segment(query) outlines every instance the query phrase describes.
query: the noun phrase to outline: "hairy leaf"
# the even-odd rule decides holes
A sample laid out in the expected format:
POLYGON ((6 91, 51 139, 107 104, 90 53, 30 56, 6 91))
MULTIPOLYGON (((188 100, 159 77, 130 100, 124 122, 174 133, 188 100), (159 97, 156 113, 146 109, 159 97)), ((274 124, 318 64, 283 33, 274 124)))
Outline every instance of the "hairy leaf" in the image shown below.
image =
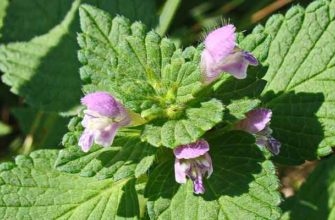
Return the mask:
POLYGON ((172 41, 166 38, 161 39, 159 35, 152 31, 145 35, 145 26, 139 22, 131 24, 128 20, 122 17, 111 18, 107 13, 85 4, 80 10, 82 33, 77 37, 81 47, 79 58, 84 65, 81 69, 81 76, 86 84, 84 88, 86 92, 101 91, 109 91, 122 102, 125 106, 138 113, 144 118, 153 122, 146 126, 142 139, 156 146, 162 145, 173 148, 181 144, 185 144, 195 141, 205 132, 221 121, 223 108, 221 103, 215 100, 202 103, 200 107, 192 108, 187 103, 195 100, 196 94, 202 89, 201 76, 199 65, 201 47, 197 48, 190 47, 183 51, 176 48, 172 41), (154 121, 159 118, 169 119, 166 123, 154 121), (159 123, 164 124, 158 127, 159 123))
MULTIPOLYGON (((2 31, 0 26, 0 36, 3 35, 3 38, 0 37, 0 42, 28 41, 29 40, 36 36, 45 34, 50 30, 62 22, 62 21, 70 9, 72 3, 77 0, 54 0, 50 1, 40 0, 29 1, 21 0, 2 0, 0 4, 0 19, 2 14, 4 18, 2 31)), ((81 3, 87 3, 98 6, 100 8, 107 10, 114 15, 118 14, 123 15, 133 21, 141 20, 145 24, 150 27, 154 27, 157 22, 155 16, 155 2, 152 0, 140 1, 142 0, 80 0, 81 3)))
POLYGON ((259 98, 266 84, 266 81, 262 79, 268 68, 260 67, 249 67, 248 71, 247 78, 242 80, 238 80, 229 74, 222 74, 220 81, 215 85, 214 97, 215 97, 223 101, 224 104, 229 104, 233 100, 245 98, 259 98))
POLYGON ((35 0, 31 3, 24 0, 14 0, 9 3, 4 21, 4 27, 2 28, 3 38, 4 42, 14 41, 29 40, 28 42, 12 43, 0 46, 0 70, 5 73, 2 78, 4 82, 11 87, 11 91, 18 95, 23 96, 30 105, 49 111, 69 111, 79 104, 80 92, 80 80, 78 72, 79 66, 77 59, 77 49, 76 34, 79 28, 78 9, 79 4, 85 2, 98 6, 107 10, 114 15, 121 14, 129 17, 133 20, 143 20, 147 25, 155 25, 154 10, 155 6, 153 1, 149 0, 144 2, 140 0, 69 0, 54 0, 50 2, 43 0, 35 0), (44 34, 38 37, 33 37, 40 34, 44 34))
POLYGON ((273 109, 273 118, 270 124, 274 131, 274 137, 281 141, 283 145, 280 155, 276 159, 279 163, 292 164, 298 164, 306 160, 313 160, 320 156, 324 156, 332 152, 331 148, 335 143, 334 114, 334 105, 335 95, 334 91, 335 61, 334 57, 335 51, 335 0, 319 0, 312 3, 305 9, 299 6, 292 7, 285 15, 276 15, 270 18, 264 27, 258 26, 252 35, 264 33, 270 35, 272 39, 267 57, 264 61, 269 67, 264 79, 268 81, 262 95, 267 107, 273 109))
POLYGON ((63 138, 62 143, 65 149, 61 150, 56 161, 55 165, 58 170, 71 173, 79 173, 80 176, 95 177, 99 179, 111 178, 117 180, 132 176, 139 177, 146 173, 155 160, 156 148, 140 140, 138 131, 135 130, 135 136, 128 132, 134 132, 133 130, 124 129, 118 130, 118 135, 115 139, 112 146, 104 148, 95 144, 88 153, 84 153, 78 145, 78 141, 82 133, 83 129, 81 122, 82 118, 78 116, 71 119, 68 125, 69 132, 64 135, 63 138))
POLYGON ((139 205, 134 185, 135 181, 127 179, 120 181, 114 182, 110 179, 100 181, 94 178, 86 178, 60 172, 54 169, 53 165, 56 159, 57 151, 51 150, 41 150, 33 153, 29 156, 20 156, 16 158, 15 164, 11 163, 7 163, 1 164, 0 180, 0 219, 88 219, 92 218, 105 219, 138 219, 139 213, 139 205))
POLYGON ((146 172, 153 163, 155 156, 156 148, 142 142, 135 138, 124 138, 120 137, 115 140, 112 147, 102 148, 98 146, 94 147, 88 153, 84 153, 77 145, 68 147, 60 151, 60 152, 55 165, 58 170, 73 173, 79 173, 80 176, 86 176, 90 177, 95 176, 99 179, 111 178, 115 181, 132 176, 140 176, 146 172))
POLYGON ((160 146, 162 145, 167 147, 174 148, 180 145, 185 144, 192 143, 199 139, 206 131, 211 129, 214 125, 222 121, 222 117, 223 105, 217 100, 213 99, 213 100, 207 102, 201 103, 201 107, 197 108, 190 108, 186 110, 186 118, 178 120, 170 120, 161 126, 150 125, 146 125, 142 135, 142 140, 146 141, 155 146, 160 146))
POLYGON ((211 148, 210 152, 213 162, 214 171, 211 177, 205 181, 206 193, 201 196, 194 194, 190 179, 187 184, 181 185, 175 183, 174 176, 173 163, 169 162, 163 163, 152 172, 146 187, 145 195, 148 199, 148 213, 151 219, 204 219, 208 220, 215 219, 277 219, 280 215, 277 206, 281 200, 277 191, 278 183, 273 164, 263 158, 262 154, 254 143, 255 139, 251 135, 238 131, 234 131, 226 134, 218 140, 210 143, 211 148))
POLYGON ((78 39, 81 49, 79 53, 79 59, 85 65, 81 70, 82 79, 87 82, 86 91, 94 91, 103 89, 112 92, 115 96, 123 101, 126 106, 137 112, 142 113, 146 117, 152 116, 147 112, 157 109, 168 114, 167 109, 172 106, 188 101, 194 98, 192 95, 200 89, 201 85, 200 81, 201 77, 200 71, 198 67, 199 55, 199 51, 193 48, 188 49, 193 51, 192 57, 184 57, 189 55, 174 47, 174 43, 166 38, 162 39, 154 32, 145 33, 146 27, 142 24, 137 22, 131 25, 129 21, 122 17, 117 17, 113 19, 109 14, 96 8, 84 4, 80 9, 82 34, 80 34, 78 39))
POLYGON ((0 69, 5 73, 2 77, 3 82, 11 87, 11 91, 26 98, 26 102, 35 107, 51 111, 67 111, 79 103, 80 91, 80 82, 78 72, 79 67, 75 53, 76 49, 73 26, 75 17, 80 1, 76 0, 73 3, 70 10, 63 21, 48 33, 44 35, 34 38, 28 42, 12 43, 0 46, 0 69))
MULTIPOLYGON (((0 38, 0 42, 5 42, 5 43, 17 41, 25 41, 30 40, 34 37, 40 35, 45 34, 51 29, 57 25, 63 20, 71 6, 73 0, 51 0, 53 1, 36 0, 32 2, 21 0, 12 0, 8 2, 5 12, 6 16, 4 18, 3 23, 3 27, 0 31, 0 33, 4 37, 0 38)), ((7 0, 3 1, 6 2, 7 0)))
POLYGON ((241 100, 236 100, 231 102, 227 107, 226 109, 227 111, 225 116, 225 120, 230 120, 231 122, 235 122, 237 121, 245 118, 245 113, 246 113, 254 109, 260 104, 260 100, 256 99, 239 99, 241 100))

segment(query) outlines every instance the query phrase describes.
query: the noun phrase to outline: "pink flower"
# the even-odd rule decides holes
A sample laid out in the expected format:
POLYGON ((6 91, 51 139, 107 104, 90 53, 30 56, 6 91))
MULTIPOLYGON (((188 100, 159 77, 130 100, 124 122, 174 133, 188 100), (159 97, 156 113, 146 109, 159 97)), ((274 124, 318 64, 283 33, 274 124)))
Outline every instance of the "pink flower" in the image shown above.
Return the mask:
POLYGON ((251 53, 244 51, 240 49, 236 46, 236 39, 235 26, 230 24, 217 29, 208 34, 204 42, 205 48, 202 53, 201 62, 201 66, 204 77, 206 82, 209 83, 217 79, 221 73, 225 72, 229 73, 238 79, 242 79, 246 78, 248 65, 252 65, 254 66, 258 65, 258 61, 251 53))
POLYGON ((280 151, 281 143, 277 140, 270 135, 272 135, 272 131, 269 125, 272 116, 272 112, 270 109, 260 108, 261 109, 256 109, 251 111, 246 114, 246 118, 238 122, 235 126, 236 129, 245 131, 255 135, 256 137, 256 144, 265 147, 273 153, 274 155, 278 155, 280 151))
POLYGON ((117 131, 120 127, 128 125, 130 122, 130 118, 125 108, 109 94, 105 92, 94 92, 87 95, 81 99, 81 103, 88 108, 84 111, 85 115, 83 119, 82 124, 85 129, 80 138, 78 143, 84 152, 88 152, 94 142, 104 147, 108 147, 112 144, 117 131))
POLYGON ((197 194, 203 194, 205 191, 202 178, 207 172, 207 178, 209 178, 213 171, 212 161, 210 156, 207 152, 209 151, 209 145, 207 141, 203 140, 200 140, 194 143, 180 146, 175 149, 174 152, 176 158, 175 161, 175 178, 177 182, 182 184, 186 183, 186 177, 190 178, 193 181, 194 191, 197 194))

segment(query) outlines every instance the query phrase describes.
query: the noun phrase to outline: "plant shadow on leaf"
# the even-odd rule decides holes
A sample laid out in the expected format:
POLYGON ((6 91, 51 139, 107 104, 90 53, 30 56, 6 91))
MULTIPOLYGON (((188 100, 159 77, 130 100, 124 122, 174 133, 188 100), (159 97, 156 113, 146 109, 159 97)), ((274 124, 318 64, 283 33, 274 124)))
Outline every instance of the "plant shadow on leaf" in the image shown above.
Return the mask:
POLYGON ((116 181, 133 176, 139 176, 146 172, 152 164, 156 150, 157 149, 149 145, 145 145, 137 139, 133 139, 126 141, 121 138, 116 138, 113 144, 113 146, 104 148, 95 144, 88 153, 83 152, 78 145, 68 146, 62 150, 61 150, 57 159, 55 165, 58 170, 70 173, 79 173, 80 176, 89 177, 95 177, 98 179, 104 179, 111 178, 116 181))
POLYGON ((112 178, 116 181, 130 176, 142 175, 144 171, 144 173, 148 170, 153 162, 154 158, 157 148, 142 142, 137 139, 130 141, 126 141, 120 138, 114 142, 120 146, 118 150, 114 151, 104 151, 98 155, 96 159, 98 160, 101 165, 101 169, 97 175, 99 179, 112 178))
POLYGON ((214 171, 212 175, 209 179, 204 179, 206 192, 202 195, 196 195, 193 191, 192 181, 188 180, 186 184, 179 184, 175 182, 173 164, 173 160, 168 161, 159 165, 149 174, 149 178, 144 195, 148 200, 147 204, 148 214, 151 219, 221 219, 225 218, 234 219, 240 219, 241 216, 255 216, 249 219, 257 219, 261 216, 264 219, 275 219, 279 218, 279 211, 276 207, 280 201, 280 197, 277 192, 278 184, 278 180, 275 175, 275 169, 272 163, 268 160, 266 160, 260 149, 255 144, 255 137, 249 134, 241 131, 233 131, 225 133, 219 138, 209 141, 211 148, 209 152, 212 158, 214 171), (255 214, 261 210, 261 214, 255 214))
POLYGON ((134 218, 138 217, 139 215, 139 205, 135 188, 135 184, 136 180, 132 179, 126 183, 122 188, 123 193, 122 194, 117 211, 117 216, 129 218, 133 217, 134 218))
MULTIPOLYGON (((30 105, 48 111, 67 112, 72 110, 79 104, 79 100, 82 95, 77 52, 79 48, 76 39, 76 35, 79 31, 79 21, 78 10, 79 4, 86 0, 65 1, 68 2, 62 6, 61 2, 65 0, 55 0, 50 5, 46 5, 39 0, 33 2, 40 6, 32 9, 31 15, 25 15, 23 20, 19 19, 15 30, 20 30, 20 34, 26 32, 22 26, 37 26, 31 30, 27 36, 24 35, 20 38, 16 32, 11 33, 13 25, 9 23, 14 19, 15 9, 33 4, 18 0, 14 0, 9 5, 8 12, 3 30, 10 32, 2 34, 5 38, 8 34, 7 42, 14 40, 17 41, 31 40, 27 42, 13 43, 1 46, 1 67, 4 73, 3 77, 3 81, 12 87, 12 91, 24 97, 30 105), (39 13, 46 13, 50 10, 57 11, 49 14, 53 22, 48 23, 48 18, 44 19, 39 13), (31 25, 30 20, 25 17, 33 16, 31 19, 36 20, 34 12, 41 22, 40 25, 31 25), (67 7, 68 3, 71 7, 67 7)), ((87 1, 91 4, 98 5, 103 9, 107 9, 113 15, 120 14, 129 17, 132 21, 137 20, 141 20, 150 26, 154 24, 157 19, 154 13, 148 13, 148 9, 154 11, 155 5, 152 1, 148 1, 142 5, 140 0, 131 0, 133 4, 129 4, 129 2, 117 0, 109 1, 103 0, 87 1)))
MULTIPOLYGON (((241 131, 231 131, 231 132, 224 134, 218 139, 210 141, 211 150, 209 152, 212 158, 214 171, 212 175, 209 179, 204 179, 206 191, 204 195, 198 195, 207 201, 218 200, 221 196, 237 197, 249 191, 249 184, 255 180, 254 175, 256 175, 262 171, 261 164, 265 159, 261 151, 255 144, 255 138, 251 135, 241 131)), ((173 161, 167 161, 156 168, 151 174, 145 192, 145 196, 151 201, 171 199, 178 193, 179 189, 184 190, 185 186, 176 183, 174 175, 174 168, 173 161)))
POLYGON ((97 177, 100 179, 112 178, 116 181, 120 179, 125 178, 132 175, 139 161, 136 161, 139 159, 140 155, 136 155, 138 156, 137 158, 133 158, 136 153, 136 149, 134 150, 133 149, 128 147, 128 149, 116 151, 105 151, 100 153, 96 158, 96 160, 100 161, 101 165, 102 166, 100 171, 98 172, 97 177), (131 167, 135 167, 132 170, 131 167), (132 151, 134 151, 134 154, 133 153, 132 151))
POLYGON ((320 148, 331 149, 326 142, 321 143, 324 139, 324 130, 322 124, 318 118, 317 114, 325 99, 324 95, 321 93, 298 93, 292 92, 275 94, 271 91, 262 96, 265 104, 266 102, 266 107, 272 110, 273 114, 270 127, 273 129, 273 136, 282 143, 280 154, 274 158, 275 162, 296 165, 302 163, 306 160, 314 160, 318 158, 318 151, 320 148))
MULTIPOLYGON (((75 1, 63 0, 54 0, 50 1, 40 0, 34 0, 33 2, 24 0, 11 0, 6 10, 6 15, 3 22, 3 29, 0 31, 2 36, 1 42, 5 43, 31 40, 32 38, 46 33, 62 21, 71 7, 71 4, 75 1)), ((155 27, 158 22, 158 19, 154 12, 156 6, 154 1, 128 0, 129 1, 119 0, 81 0, 81 3, 87 3, 98 6, 98 7, 109 11, 114 16, 118 14, 123 15, 132 21, 136 21, 140 20, 149 27, 155 27)))
POLYGON ((205 181, 206 189, 213 193, 203 195, 204 199, 209 201, 218 199, 222 196, 237 197, 249 191, 249 184, 255 180, 254 175, 259 174, 262 170, 261 163, 266 160, 262 152, 255 144, 255 137, 242 131, 231 131, 210 142, 211 149, 210 154, 212 158, 213 162, 214 171, 211 177, 205 181))
POLYGON ((165 161, 165 162, 156 167, 150 175, 149 181, 146 186, 145 191, 144 193, 145 197, 149 198, 149 201, 154 201, 160 198, 167 199, 172 199, 178 190, 180 186, 180 184, 175 183, 174 168, 174 164, 172 160, 168 160, 170 161, 165 161))
POLYGON ((78 29, 78 19, 75 19, 70 26, 70 33, 65 34, 59 39, 59 43, 50 49, 48 53, 40 60, 40 64, 31 79, 22 85, 19 89, 19 94, 31 94, 27 97, 27 101, 37 107, 42 107, 38 105, 43 105, 46 110, 53 111, 67 111, 79 104, 79 100, 81 96, 81 85, 78 70, 80 66, 77 57, 77 53, 78 47, 75 38, 71 33, 75 33, 78 29), (39 103, 34 103, 36 99, 39 103))
POLYGON ((215 87, 214 96, 224 103, 226 107, 224 111, 224 119, 228 121, 233 122, 243 119, 245 117, 245 113, 257 107, 260 103, 259 98, 261 93, 266 85, 266 81, 262 79, 267 70, 267 67, 257 67, 249 66, 247 78, 242 80, 238 80, 229 74, 223 74, 221 79, 215 87))
POLYGON ((234 77, 229 74, 223 74, 221 79, 216 86, 217 88, 214 93, 214 97, 220 99, 226 105, 230 104, 233 100, 237 100, 245 98, 258 98, 263 90, 266 84, 266 82, 263 78, 268 69, 267 67, 256 67, 250 66, 248 69, 248 73, 247 78, 242 80, 238 80, 234 77))
POLYGON ((1 31, 3 37, 0 41, 4 43, 22 41, 27 41, 32 39, 33 37, 47 33, 50 30, 61 22, 70 8, 71 8, 72 1, 64 0, 55 0, 51 1, 37 0, 32 1, 20 0, 11 0, 6 10, 6 14, 5 18, 3 22, 3 27, 1 31), (57 8, 59 10, 54 10, 57 8))

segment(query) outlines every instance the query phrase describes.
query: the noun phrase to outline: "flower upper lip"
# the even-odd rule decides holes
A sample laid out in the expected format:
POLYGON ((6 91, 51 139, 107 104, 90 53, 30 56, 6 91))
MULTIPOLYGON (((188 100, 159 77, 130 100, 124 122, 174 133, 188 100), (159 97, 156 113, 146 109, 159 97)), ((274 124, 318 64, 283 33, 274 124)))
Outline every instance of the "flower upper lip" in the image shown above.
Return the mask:
POLYGON ((237 47, 236 39, 236 35, 235 31, 236 29, 234 25, 229 24, 213 31, 209 33, 204 42, 205 48, 202 53, 201 58, 201 68, 204 78, 205 83, 211 83, 219 77, 221 73, 225 72, 229 73, 235 77, 235 78, 242 79, 246 78, 247 74, 247 69, 249 65, 258 65, 257 59, 249 52, 243 50, 237 47))
POLYGON ((114 97, 109 94, 105 92, 94 92, 86 95, 81 101, 88 108, 84 112, 85 115, 83 121, 82 119, 82 124, 85 129, 80 138, 79 143, 83 151, 88 152, 94 142, 104 147, 110 146, 113 142, 115 136, 118 129, 129 124, 131 119, 127 111, 114 97))

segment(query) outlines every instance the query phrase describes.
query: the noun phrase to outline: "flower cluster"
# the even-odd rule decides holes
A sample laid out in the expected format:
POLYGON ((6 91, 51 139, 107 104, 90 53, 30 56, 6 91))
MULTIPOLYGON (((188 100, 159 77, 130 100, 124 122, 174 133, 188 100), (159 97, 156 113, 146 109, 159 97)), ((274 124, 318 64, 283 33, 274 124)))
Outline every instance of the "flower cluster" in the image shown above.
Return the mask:
MULTIPOLYGON (((81 136, 78 144, 84 152, 88 152, 94 143, 105 147, 111 146, 118 129, 125 126, 129 126, 131 122, 131 118, 124 106, 108 93, 104 92, 94 92, 86 95, 80 102, 86 106, 82 123, 84 130, 81 136)), ((208 84, 218 79, 222 73, 226 72, 238 79, 244 79, 247 75, 247 69, 249 65, 258 65, 258 61, 252 54, 237 47, 235 28, 233 25, 227 25, 209 33, 204 42, 205 47, 201 56, 201 68, 205 84, 208 84)), ((197 194, 203 194, 205 190, 203 179, 204 176, 210 177, 213 171, 212 159, 209 154, 210 147, 208 141, 201 139, 195 142, 179 146, 174 149, 175 161, 175 178, 178 183, 182 184, 186 183, 188 178, 193 181, 194 191, 197 194)), ((262 108, 250 111, 246 114, 246 118, 240 121, 235 125, 235 129, 243 130, 255 135, 258 145, 265 147, 277 156, 281 146, 279 142, 272 137, 272 131, 269 126, 272 114, 271 110, 262 108)))

